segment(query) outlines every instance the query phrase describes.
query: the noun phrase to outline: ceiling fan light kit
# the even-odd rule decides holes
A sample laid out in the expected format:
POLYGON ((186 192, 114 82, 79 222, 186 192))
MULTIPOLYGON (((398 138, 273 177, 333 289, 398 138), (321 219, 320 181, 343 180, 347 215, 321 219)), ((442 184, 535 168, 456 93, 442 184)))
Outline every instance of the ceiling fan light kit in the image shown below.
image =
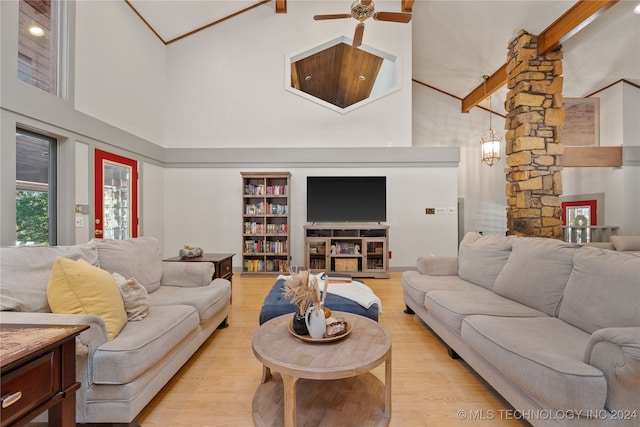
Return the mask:
POLYGON ((353 18, 359 21, 354 34, 352 47, 357 48, 362 44, 364 29, 364 22, 371 17, 375 20, 382 21, 404 23, 410 22, 412 17, 411 13, 395 12, 375 12, 375 3, 371 0, 355 0, 350 7, 351 11, 349 14, 337 14, 315 15, 313 20, 323 20, 336 19, 353 18))

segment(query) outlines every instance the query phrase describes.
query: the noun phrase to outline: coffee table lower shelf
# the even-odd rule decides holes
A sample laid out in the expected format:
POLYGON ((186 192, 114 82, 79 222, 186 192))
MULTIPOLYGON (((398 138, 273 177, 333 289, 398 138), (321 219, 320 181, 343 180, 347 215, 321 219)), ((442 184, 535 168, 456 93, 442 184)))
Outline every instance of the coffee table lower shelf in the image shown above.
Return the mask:
MULTIPOLYGON (((301 426, 333 427, 338 426, 379 427, 388 426, 390 422, 390 414, 385 414, 385 386, 373 373, 364 373, 357 376, 333 380, 326 380, 298 379, 296 387, 296 425, 301 426)), ((253 402, 253 421, 256 426, 280 427, 284 425, 284 388, 282 378, 279 373, 273 373, 271 377, 259 386, 254 395, 253 402)))

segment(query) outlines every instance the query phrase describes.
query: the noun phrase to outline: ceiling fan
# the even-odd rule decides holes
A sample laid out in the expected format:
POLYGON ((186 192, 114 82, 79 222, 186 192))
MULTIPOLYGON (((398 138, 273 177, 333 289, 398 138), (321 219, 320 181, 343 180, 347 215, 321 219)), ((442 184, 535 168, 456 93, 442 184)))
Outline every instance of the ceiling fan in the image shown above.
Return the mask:
POLYGON ((364 21, 371 17, 375 20, 392 22, 409 23, 412 17, 411 13, 391 12, 376 12, 373 0, 355 0, 351 6, 351 12, 347 14, 337 14, 315 15, 313 20, 323 20, 348 18, 352 17, 357 20, 360 21, 356 27, 352 46, 355 48, 362 44, 364 29, 364 21))

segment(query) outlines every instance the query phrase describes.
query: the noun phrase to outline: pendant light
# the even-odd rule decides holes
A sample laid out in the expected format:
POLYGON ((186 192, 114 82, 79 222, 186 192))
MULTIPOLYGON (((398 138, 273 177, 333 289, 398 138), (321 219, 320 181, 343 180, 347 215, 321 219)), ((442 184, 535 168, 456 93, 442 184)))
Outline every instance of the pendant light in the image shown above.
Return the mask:
MULTIPOLYGON (((489 95, 489 130, 483 133, 480 141, 481 147, 482 161, 491 167, 500 160, 501 142, 501 135, 497 134, 492 128, 492 118, 491 99, 491 95, 489 95)), ((483 75, 484 85, 484 91, 486 96, 486 83, 489 77, 487 75, 483 75)))

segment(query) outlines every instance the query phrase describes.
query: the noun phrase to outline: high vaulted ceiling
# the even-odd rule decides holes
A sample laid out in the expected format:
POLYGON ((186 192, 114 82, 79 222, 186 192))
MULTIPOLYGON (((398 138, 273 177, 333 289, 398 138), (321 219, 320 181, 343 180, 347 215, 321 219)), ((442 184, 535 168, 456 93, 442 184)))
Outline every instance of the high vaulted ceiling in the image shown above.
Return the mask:
MULTIPOLYGON (((491 75, 505 63, 508 44, 523 29, 532 34, 539 34, 574 5, 577 1, 521 0, 471 1, 453 0, 414 0, 397 0, 397 11, 402 11, 403 4, 412 8, 412 78, 417 82, 434 88, 462 100, 483 82, 483 75, 491 75)), ((564 93, 566 97, 585 97, 623 79, 640 86, 640 14, 633 13, 640 0, 621 0, 603 12, 592 22, 562 43, 564 56, 564 93)), ((302 7, 307 0, 195 0, 125 0, 132 8, 153 30, 164 43, 171 43, 215 22, 231 20, 240 13, 251 13, 252 7, 269 7, 286 13, 287 7, 302 7)), ((348 0, 326 0, 328 13, 340 12, 352 3, 348 0)), ((501 113, 506 88, 502 85, 493 101, 494 109, 501 113)), ((384 27, 379 26, 366 31, 384 31, 384 27)), ((238 31, 251 31, 245 27, 238 31)))

